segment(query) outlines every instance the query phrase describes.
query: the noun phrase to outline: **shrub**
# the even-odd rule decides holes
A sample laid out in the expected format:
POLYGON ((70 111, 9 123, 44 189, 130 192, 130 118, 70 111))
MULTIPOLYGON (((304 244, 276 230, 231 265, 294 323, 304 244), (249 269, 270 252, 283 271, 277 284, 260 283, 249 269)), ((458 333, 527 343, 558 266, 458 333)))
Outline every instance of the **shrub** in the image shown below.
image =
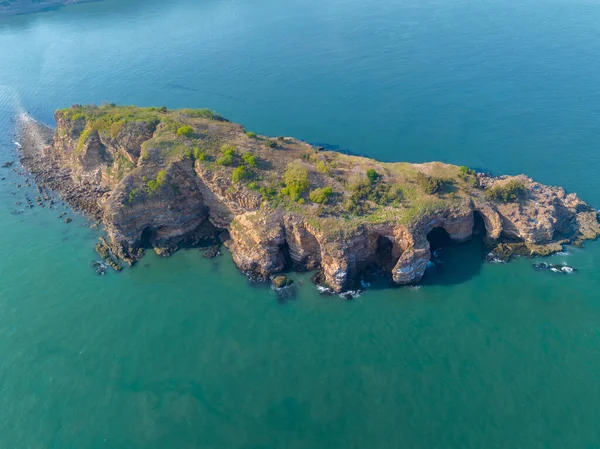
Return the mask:
POLYGON ((495 186, 486 191, 486 196, 489 200, 502 202, 506 203, 511 202, 516 202, 525 196, 526 188, 522 182, 515 180, 511 180, 504 184, 495 186))
POLYGON ((277 193, 275 189, 272 187, 261 187, 259 191, 263 199, 263 200, 267 201, 275 197, 277 193))
POLYGON ((225 155, 229 155, 233 157, 236 156, 236 148, 232 145, 222 145, 220 149, 224 156, 225 155))
POLYGON ((245 166, 240 166, 235 169, 234 170, 232 174, 232 181, 236 183, 240 183, 245 181, 251 178, 251 171, 247 170, 245 166))
POLYGON ((193 150, 192 155, 194 160, 201 161, 201 162, 205 160, 206 159, 206 155, 205 151, 198 147, 194 147, 193 150))
POLYGON ((217 164, 223 166, 230 166, 234 164, 234 161, 233 156, 229 155, 224 155, 216 160, 217 164))
POLYGON ((253 132, 250 131, 246 133, 247 137, 254 139, 257 138, 257 134, 253 132))
POLYGON ((297 200, 298 204, 305 204, 305 202, 304 198, 300 198, 297 200))
POLYGON ((185 125, 180 127, 177 129, 177 135, 187 137, 192 137, 194 133, 194 128, 189 125, 185 125))
POLYGON ((269 139, 264 142, 265 146, 267 146, 269 148, 276 148, 277 146, 277 142, 269 139))
POLYGON ((257 167, 257 159, 255 155, 254 156, 251 152, 247 152, 242 155, 242 159, 246 165, 253 167, 257 167))
POLYGON ((424 191, 429 194, 433 194, 438 193, 443 186, 449 182, 448 180, 442 178, 432 177, 426 175, 420 172, 419 171, 416 178, 417 182, 424 191))
POLYGON ((462 166, 460 167, 459 168, 459 173, 461 177, 465 177, 468 175, 470 175, 475 174, 474 170, 473 170, 466 166, 462 166))
POLYGON ((368 169, 366 173, 368 178, 370 182, 370 184, 373 184, 379 179, 380 175, 373 169, 368 169))
POLYGON ((290 163, 286 169, 283 176, 283 181, 286 187, 280 192, 283 194, 289 196, 292 200, 297 201, 304 192, 309 188, 308 171, 299 164, 295 163, 290 163))
POLYGON ((316 171, 320 173, 329 175, 331 171, 331 166, 325 161, 318 159, 315 163, 315 165, 316 171))
POLYGON ((329 186, 324 188, 318 188, 313 190, 309 193, 309 197, 310 201, 315 202, 313 203, 323 204, 327 202, 333 193, 332 189, 329 186))
POLYGON ((217 159, 217 164, 224 166, 231 166, 235 164, 236 151, 235 147, 231 145, 222 145, 221 150, 223 156, 217 159))
POLYGON ((356 201, 355 199, 351 197, 345 201, 343 205, 343 209, 350 214, 355 215, 362 215, 368 213, 368 206, 361 202, 356 201))
POLYGON ((168 111, 167 107, 163 106, 158 109, 158 111, 161 113, 167 113, 168 111))
MULTIPOLYGON (((167 175, 165 171, 163 170, 162 170, 157 173, 157 176, 155 180, 149 180, 147 183, 147 189, 148 193, 152 194, 153 193, 161 187, 165 183, 167 175)), ((144 176, 142 179, 145 180, 144 176)))

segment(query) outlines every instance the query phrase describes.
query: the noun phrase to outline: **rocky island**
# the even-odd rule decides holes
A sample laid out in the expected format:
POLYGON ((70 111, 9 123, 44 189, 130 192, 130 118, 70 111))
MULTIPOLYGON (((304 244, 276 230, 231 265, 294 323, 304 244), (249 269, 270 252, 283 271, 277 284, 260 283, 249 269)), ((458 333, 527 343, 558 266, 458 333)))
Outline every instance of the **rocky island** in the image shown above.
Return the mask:
POLYGON ((60 192, 72 207, 101 220, 107 233, 106 248, 114 258, 133 265, 149 247, 161 255, 169 255, 179 248, 208 238, 221 239, 231 252, 235 264, 251 278, 265 281, 286 268, 318 271, 317 282, 339 292, 350 287, 366 267, 375 266, 388 273, 395 284, 416 284, 423 276, 431 257, 430 233, 441 231, 457 242, 472 238, 476 224, 480 222, 492 255, 505 261, 513 255, 545 255, 562 250, 563 244, 577 244, 600 235, 597 212, 574 194, 567 194, 562 188, 544 186, 523 175, 494 177, 461 167, 438 162, 420 164, 380 162, 372 159, 327 151, 290 137, 272 138, 255 134, 209 110, 124 107, 113 105, 73 107, 57 111, 55 132, 31 119, 21 119, 22 164, 36 177, 37 182, 60 192))

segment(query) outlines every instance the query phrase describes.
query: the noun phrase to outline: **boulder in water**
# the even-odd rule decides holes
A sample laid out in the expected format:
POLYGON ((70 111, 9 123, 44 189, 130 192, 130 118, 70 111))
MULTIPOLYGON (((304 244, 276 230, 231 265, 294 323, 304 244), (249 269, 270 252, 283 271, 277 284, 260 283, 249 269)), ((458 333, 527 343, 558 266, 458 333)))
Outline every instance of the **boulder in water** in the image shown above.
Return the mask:
POLYGON ((271 281, 274 288, 277 289, 282 289, 294 285, 294 281, 290 279, 283 275, 278 275, 273 277, 271 281))
POLYGON ((217 257, 220 253, 220 246, 221 245, 218 244, 211 246, 203 255, 205 258, 210 259, 217 257))

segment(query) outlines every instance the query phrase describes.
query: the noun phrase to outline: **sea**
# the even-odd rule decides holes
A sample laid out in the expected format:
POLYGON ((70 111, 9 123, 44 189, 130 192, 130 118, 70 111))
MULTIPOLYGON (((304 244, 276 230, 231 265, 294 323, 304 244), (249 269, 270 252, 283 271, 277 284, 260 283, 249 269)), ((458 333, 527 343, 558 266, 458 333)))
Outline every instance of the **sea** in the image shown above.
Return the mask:
POLYGON ((55 208, 27 207, 26 197, 35 198, 35 190, 19 172, 14 118, 24 112, 53 127, 53 110, 71 105, 108 102, 148 106, 209 108, 259 134, 294 137, 329 148, 389 161, 444 161, 498 174, 526 174, 545 184, 560 185, 600 208, 600 2, 594 0, 105 0, 0 19, 0 163, 15 161, 12 167, 0 169, 0 449, 190 449, 471 448, 592 449, 600 446, 600 243, 591 242, 542 261, 575 267, 571 276, 534 270, 532 264, 543 260, 518 259, 508 264, 485 264, 481 239, 442 248, 438 267, 417 287, 392 287, 382 278, 352 301, 319 294, 306 272, 289 274, 296 282, 296 297, 281 299, 266 285, 253 285, 235 268, 229 253, 208 261, 197 248, 182 250, 167 259, 149 253, 136 267, 99 277, 90 266, 99 229, 58 201, 55 208))

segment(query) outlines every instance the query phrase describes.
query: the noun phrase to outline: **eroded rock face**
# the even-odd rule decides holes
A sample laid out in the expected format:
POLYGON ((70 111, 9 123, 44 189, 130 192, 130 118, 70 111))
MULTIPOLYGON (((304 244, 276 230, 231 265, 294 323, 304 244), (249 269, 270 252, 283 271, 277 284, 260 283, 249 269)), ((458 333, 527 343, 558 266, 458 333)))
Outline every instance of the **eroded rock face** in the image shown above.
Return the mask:
MULTIPOLYGON (((165 129, 151 120, 120 122, 101 132, 95 131, 85 120, 74 115, 70 118, 57 114, 57 126, 52 143, 36 155, 24 158, 41 182, 61 172, 61 182, 52 184, 53 188, 67 192, 97 189, 93 199, 108 233, 110 247, 116 256, 132 264, 141 256, 143 248, 153 248, 158 254, 169 255, 184 243, 215 236, 219 230, 228 230, 230 238, 227 245, 237 266, 255 280, 267 280, 287 267, 299 270, 320 270, 323 282, 336 291, 347 289, 367 265, 374 264, 384 269, 396 284, 412 284, 422 279, 431 257, 431 250, 427 235, 436 228, 443 228, 452 240, 461 242, 472 238, 475 216, 479 214, 485 225, 486 239, 507 254, 543 255, 560 250, 562 244, 596 238, 600 233, 596 212, 574 194, 567 194, 563 189, 541 185, 524 176, 495 178, 479 174, 477 186, 468 195, 454 196, 426 208, 411 221, 397 220, 392 213, 389 219, 347 221, 343 216, 334 218, 302 213, 298 206, 285 208, 267 201, 246 183, 232 182, 231 171, 190 158, 195 148, 187 148, 183 139, 177 144, 184 149, 179 157, 172 157, 172 152, 160 148, 161 140, 155 137, 165 129), (485 191, 516 179, 524 189, 518 201, 504 202, 490 200, 485 191)), ((222 145, 212 133, 220 127, 220 123, 198 124, 199 132, 208 145, 222 145)), ((262 153, 262 165, 277 167, 277 158, 288 157, 283 148, 271 153, 262 153)), ((241 128, 233 125, 217 136, 237 142, 246 137, 241 128)), ((289 151, 310 151, 311 147, 292 139, 284 140, 277 145, 290 145, 289 151)), ((84 200, 76 193, 68 198, 75 208, 84 200)), ((427 173, 440 166, 421 164, 417 170, 427 173)), ((365 159, 356 157, 356 164, 365 164, 365 159)), ((318 182, 318 175, 311 174, 311 182, 318 182)), ((381 163, 377 168, 384 173, 386 169, 381 163)))

